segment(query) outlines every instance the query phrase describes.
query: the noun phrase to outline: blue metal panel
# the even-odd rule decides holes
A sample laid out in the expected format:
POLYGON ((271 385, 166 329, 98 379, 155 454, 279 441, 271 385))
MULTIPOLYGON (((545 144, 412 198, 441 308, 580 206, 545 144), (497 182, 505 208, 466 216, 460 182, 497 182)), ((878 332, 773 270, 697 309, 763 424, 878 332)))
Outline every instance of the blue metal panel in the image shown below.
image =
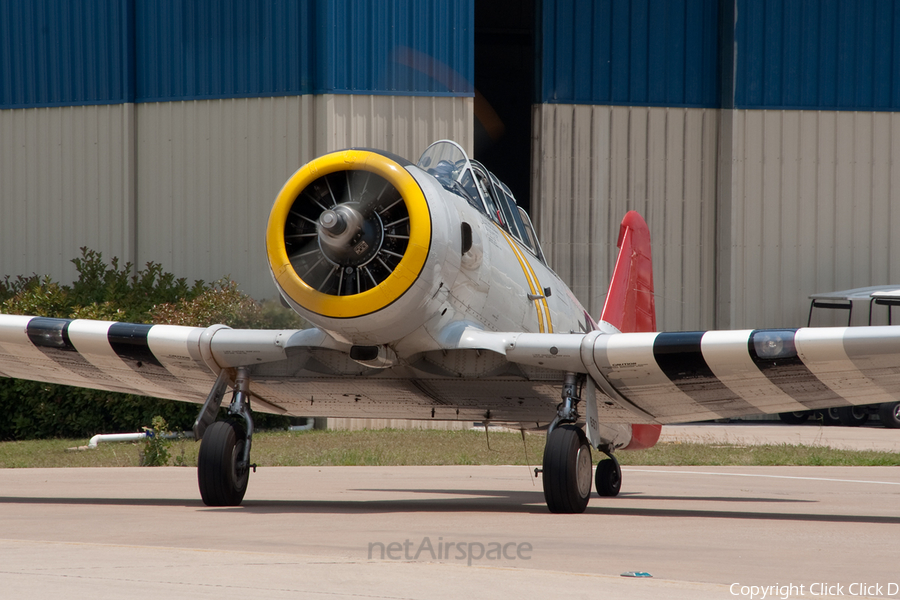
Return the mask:
POLYGON ((539 59, 539 98, 541 102, 564 103, 687 106, 713 107, 718 105, 718 0, 544 0, 540 8, 539 59))
POLYGON ((436 95, 473 95, 474 0, 459 0, 455 2, 403 0, 194 0, 182 3, 140 2, 137 15, 138 101, 324 93, 436 95))
POLYGON ((115 103, 127 101, 130 96, 126 71, 127 49, 127 28, 132 0, 111 0, 103 2, 90 2, 74 0, 4 0, 0 5, 0 108, 115 103))
POLYGON ((739 108, 812 109, 827 110, 897 110, 900 106, 900 4, 892 0, 738 0, 734 33, 737 50, 735 81, 735 106, 739 108))
POLYGON ((389 0, 199 0, 138 2, 134 0, 3 0, 0 4, 0 108, 308 94, 335 93, 473 96, 474 60, 474 0, 389 0))
POLYGON ((137 46, 137 101, 150 101, 235 97, 291 95, 309 93, 314 87, 312 58, 315 39, 313 21, 314 0, 192 0, 188 2, 139 2, 137 8, 136 30, 137 46))
POLYGON ((322 0, 320 4, 317 51, 318 78, 316 91, 322 93, 446 95, 459 96, 474 95, 474 0, 460 0, 455 2, 404 0, 322 0))

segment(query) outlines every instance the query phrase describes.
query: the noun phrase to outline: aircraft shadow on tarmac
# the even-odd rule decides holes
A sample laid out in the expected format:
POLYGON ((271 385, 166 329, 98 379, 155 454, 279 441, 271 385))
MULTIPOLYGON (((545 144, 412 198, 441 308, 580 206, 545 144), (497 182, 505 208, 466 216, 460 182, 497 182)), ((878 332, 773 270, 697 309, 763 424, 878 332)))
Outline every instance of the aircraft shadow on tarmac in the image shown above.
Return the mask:
MULTIPOLYGON (((228 511, 246 514, 321 514, 414 513, 429 512, 438 513, 491 512, 548 515, 542 491, 514 492, 504 490, 377 489, 356 491, 415 494, 441 494, 456 497, 442 498, 366 500, 274 500, 246 499, 240 507, 212 508, 204 506, 199 499, 195 501, 183 499, 8 497, 0 497, 0 504, 36 504, 81 506, 98 505, 148 507, 181 507, 208 512, 228 511)), ((593 497, 585 512, 586 515, 627 516, 666 518, 736 519, 843 523, 900 524, 900 517, 857 514, 822 514, 795 512, 736 511, 682 507, 662 508, 643 508, 632 506, 614 506, 637 500, 708 502, 783 503, 815 503, 815 500, 731 497, 644 496, 638 493, 628 493, 616 499, 593 497)))

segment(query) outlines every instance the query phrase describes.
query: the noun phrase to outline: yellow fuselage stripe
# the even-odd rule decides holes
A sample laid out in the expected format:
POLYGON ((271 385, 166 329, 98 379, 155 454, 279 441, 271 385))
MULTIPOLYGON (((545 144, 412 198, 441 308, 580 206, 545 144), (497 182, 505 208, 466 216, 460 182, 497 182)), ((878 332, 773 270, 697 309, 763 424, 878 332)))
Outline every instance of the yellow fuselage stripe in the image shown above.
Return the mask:
MULTIPOLYGON (((543 290, 537 277, 527 258, 518 247, 515 241, 504 231, 498 225, 498 229, 505 238, 516 257, 522 269, 532 294, 543 296, 543 290)), ((549 308, 545 297, 535 301, 539 332, 553 332, 552 323, 549 308), (545 330, 545 316, 547 325, 545 330)))

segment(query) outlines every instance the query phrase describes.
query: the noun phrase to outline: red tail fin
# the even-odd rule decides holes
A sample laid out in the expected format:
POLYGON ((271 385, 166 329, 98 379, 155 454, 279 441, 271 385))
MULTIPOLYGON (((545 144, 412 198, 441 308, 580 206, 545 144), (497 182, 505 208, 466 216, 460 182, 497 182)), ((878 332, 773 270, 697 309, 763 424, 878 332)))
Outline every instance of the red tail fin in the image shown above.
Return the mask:
POLYGON ((655 306, 649 229, 643 218, 636 211, 629 211, 622 221, 617 245, 620 249, 601 319, 617 328, 620 332, 656 332, 655 306))
MULTIPOLYGON (((621 224, 617 245, 620 249, 601 319, 623 332, 656 332, 655 308, 649 228, 643 218, 636 211, 630 211, 625 216, 621 224)), ((636 424, 632 426, 632 440, 624 449, 638 449, 651 447, 659 440, 661 425, 636 424)))

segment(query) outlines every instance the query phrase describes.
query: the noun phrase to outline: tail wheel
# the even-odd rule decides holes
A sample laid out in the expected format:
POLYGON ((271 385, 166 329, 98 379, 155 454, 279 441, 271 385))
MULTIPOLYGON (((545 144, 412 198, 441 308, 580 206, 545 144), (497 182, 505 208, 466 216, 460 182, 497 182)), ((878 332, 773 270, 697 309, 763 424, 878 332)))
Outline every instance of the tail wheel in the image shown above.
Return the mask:
POLYGON ((621 468, 617 460, 614 456, 610 455, 609 459, 600 461, 597 465, 595 475, 595 486, 598 494, 602 497, 612 497, 617 496, 621 488, 622 480, 621 468))
POLYGON ((574 425, 562 425, 554 429, 548 436, 543 456, 543 488, 545 500, 550 511, 554 513, 582 513, 586 509, 591 491, 592 467, 590 447, 583 431, 574 425))
POLYGON ((203 436, 198 458, 198 480, 202 501, 208 506, 237 506, 241 503, 247 488, 249 476, 249 469, 247 465, 241 465, 246 438, 242 425, 232 420, 214 422, 206 431, 203 436))

